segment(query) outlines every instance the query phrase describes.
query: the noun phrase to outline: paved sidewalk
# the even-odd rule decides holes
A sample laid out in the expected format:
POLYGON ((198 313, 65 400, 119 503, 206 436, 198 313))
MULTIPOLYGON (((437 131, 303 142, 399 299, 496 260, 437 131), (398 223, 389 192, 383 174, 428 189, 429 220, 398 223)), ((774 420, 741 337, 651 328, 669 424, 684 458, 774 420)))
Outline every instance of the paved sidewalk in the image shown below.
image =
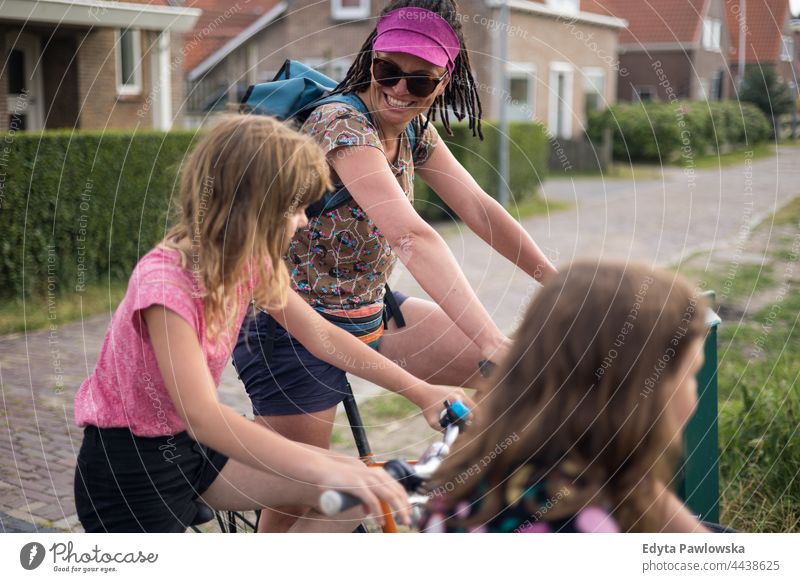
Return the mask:
MULTIPOLYGON (((800 148, 782 148, 777 156, 730 168, 698 171, 692 178, 681 168, 667 168, 658 179, 603 180, 594 179, 549 181, 543 191, 548 199, 572 202, 573 209, 525 220, 523 225, 558 265, 578 257, 597 256, 647 260, 666 265, 688 255, 731 245, 742 230, 800 194, 800 148)), ((80 430, 74 426, 72 405, 75 389, 93 368, 110 317, 106 314, 43 331, 0 337, 0 513, 0 531, 19 531, 20 521, 65 530, 80 530, 75 517, 72 489, 74 461, 81 438, 80 430)), ((444 225, 441 230, 478 294, 503 330, 512 331, 538 286, 472 234, 455 225, 444 225)), ((221 400, 243 413, 250 413, 249 402, 230 365, 222 378, 221 400)), ((392 287, 414 295, 426 296, 413 279, 400 267, 392 287)), ((378 388, 354 382, 355 390, 364 397, 374 393, 378 388)))

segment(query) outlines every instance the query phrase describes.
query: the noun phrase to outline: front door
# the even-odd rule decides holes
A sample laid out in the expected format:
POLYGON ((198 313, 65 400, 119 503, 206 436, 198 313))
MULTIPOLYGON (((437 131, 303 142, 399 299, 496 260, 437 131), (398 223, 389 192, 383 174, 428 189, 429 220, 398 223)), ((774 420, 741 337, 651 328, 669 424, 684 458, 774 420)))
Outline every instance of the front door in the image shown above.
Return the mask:
POLYGON ((41 60, 40 39, 32 34, 9 32, 6 36, 7 64, 7 106, 8 118, 0 121, 3 125, 2 129, 17 130, 40 130, 44 126, 42 81, 41 76, 42 65, 41 60))

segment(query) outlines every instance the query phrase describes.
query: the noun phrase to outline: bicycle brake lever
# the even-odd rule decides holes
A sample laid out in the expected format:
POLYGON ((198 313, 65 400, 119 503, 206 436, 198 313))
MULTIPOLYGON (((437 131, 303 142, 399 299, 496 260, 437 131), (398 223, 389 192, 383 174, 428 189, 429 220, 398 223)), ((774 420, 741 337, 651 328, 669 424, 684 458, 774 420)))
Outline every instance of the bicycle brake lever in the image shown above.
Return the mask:
POLYGON ((471 412, 467 406, 458 399, 451 404, 449 400, 445 400, 444 403, 445 410, 441 414, 439 422, 443 429, 453 424, 457 424, 463 426, 468 422, 471 412))

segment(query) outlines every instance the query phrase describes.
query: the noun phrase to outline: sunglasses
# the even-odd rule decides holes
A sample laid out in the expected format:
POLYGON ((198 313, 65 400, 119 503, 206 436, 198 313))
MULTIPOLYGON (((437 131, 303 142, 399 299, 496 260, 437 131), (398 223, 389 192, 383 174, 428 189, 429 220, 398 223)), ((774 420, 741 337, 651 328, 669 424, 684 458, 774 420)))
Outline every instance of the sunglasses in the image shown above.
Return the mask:
POLYGON ((447 71, 439 77, 417 73, 406 73, 396 64, 391 61, 378 57, 373 57, 372 64, 372 70, 373 76, 376 82, 383 86, 389 87, 394 86, 402 79, 406 79, 406 86, 409 92, 416 97, 423 98, 427 97, 436 90, 439 84, 447 75, 447 71))

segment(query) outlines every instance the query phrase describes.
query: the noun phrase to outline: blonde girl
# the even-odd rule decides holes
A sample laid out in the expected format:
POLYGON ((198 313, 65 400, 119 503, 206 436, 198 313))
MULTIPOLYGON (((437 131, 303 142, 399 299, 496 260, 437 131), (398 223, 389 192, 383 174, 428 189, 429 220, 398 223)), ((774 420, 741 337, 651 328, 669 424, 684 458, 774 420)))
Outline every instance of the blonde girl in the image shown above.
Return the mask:
MULTIPOLYGON (((281 258, 291 234, 306 222, 304 211, 329 186, 326 160, 317 145, 281 123, 266 117, 226 116, 200 140, 183 166, 179 195, 180 217, 161 243, 143 256, 133 270, 125 296, 112 317, 95 370, 81 385, 75 400, 75 419, 85 431, 75 474, 76 508, 86 532, 180 532, 193 522, 200 502, 219 510, 253 509, 291 503, 314 507, 322 488, 348 489, 361 498, 369 511, 379 514, 379 500, 387 501, 406 520, 404 491, 383 472, 368 470, 358 461, 290 441, 246 419, 218 400, 216 390, 251 299, 264 306, 281 307, 287 303, 288 277, 281 258)), ((396 389, 413 387, 417 380, 385 361, 383 376, 396 389)), ((352 528, 348 523, 329 524, 309 518, 296 524, 297 530, 352 528)), ((350 517, 363 517, 362 508, 350 517)))

